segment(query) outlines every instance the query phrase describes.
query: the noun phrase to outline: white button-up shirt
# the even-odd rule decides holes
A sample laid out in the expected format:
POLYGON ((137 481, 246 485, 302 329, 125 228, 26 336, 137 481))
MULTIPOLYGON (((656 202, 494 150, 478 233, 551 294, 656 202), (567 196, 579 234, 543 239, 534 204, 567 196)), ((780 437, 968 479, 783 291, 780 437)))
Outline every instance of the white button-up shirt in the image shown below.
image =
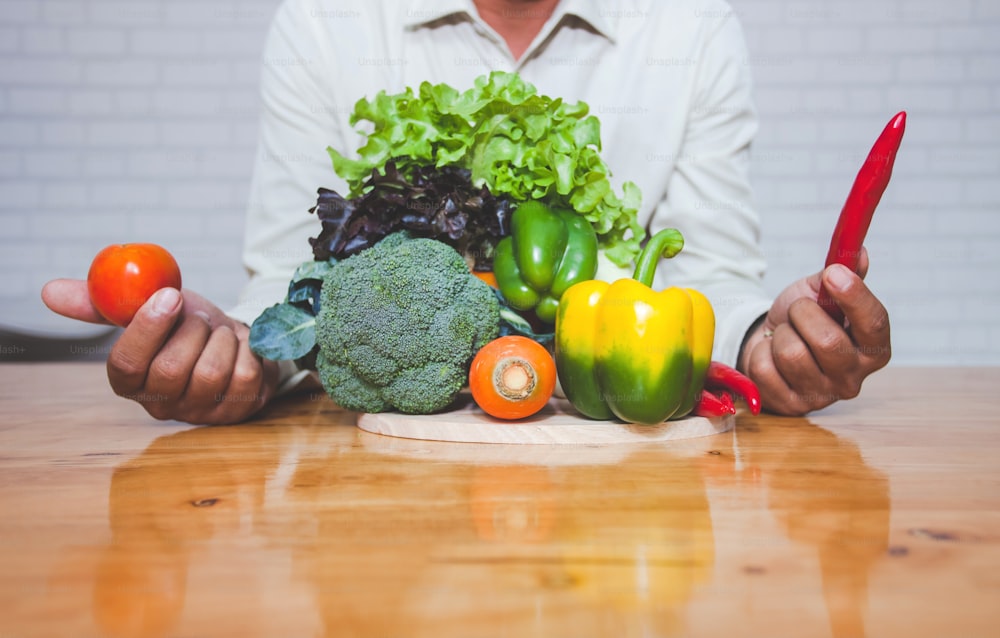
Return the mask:
POLYGON ((621 181, 634 181, 643 192, 639 220, 651 234, 665 227, 679 228, 687 243, 679 256, 660 263, 654 286, 680 285, 700 289, 714 304, 717 320, 714 358, 733 365, 747 330, 771 305, 761 286, 765 264, 759 244, 759 221, 752 203, 747 171, 749 146, 757 128, 747 57, 741 28, 730 6, 721 0, 563 0, 521 58, 515 61, 502 38, 479 17, 472 0, 286 0, 276 14, 262 61, 263 115, 247 220, 244 258, 251 277, 232 316, 249 323, 266 307, 282 300, 295 267, 312 258, 308 238, 319 234, 320 222, 306 211, 315 204, 317 187, 327 187, 346 194, 346 184, 334 173, 326 149, 328 145, 351 157, 364 139, 348 121, 355 103, 382 90, 392 94, 425 81, 447 83, 463 92, 478 76, 497 70, 517 72, 543 94, 587 103, 601 121, 602 153, 619 193, 621 181))

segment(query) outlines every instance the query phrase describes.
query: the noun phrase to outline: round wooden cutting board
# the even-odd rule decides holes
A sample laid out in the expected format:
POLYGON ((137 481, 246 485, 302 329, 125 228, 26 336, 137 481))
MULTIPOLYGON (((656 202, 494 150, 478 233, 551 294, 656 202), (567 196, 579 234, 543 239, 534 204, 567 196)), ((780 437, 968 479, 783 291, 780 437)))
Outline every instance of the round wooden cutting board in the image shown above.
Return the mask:
POLYGON ((532 417, 516 421, 503 421, 488 416, 467 396, 463 395, 452 411, 431 415, 409 415, 391 412, 359 415, 357 424, 360 429, 372 433, 411 439, 474 443, 515 444, 571 444, 582 445, 661 442, 694 438, 723 433, 734 429, 735 416, 710 419, 699 417, 690 417, 653 426, 635 425, 612 421, 596 421, 580 417, 565 400, 553 399, 546 408, 532 417))

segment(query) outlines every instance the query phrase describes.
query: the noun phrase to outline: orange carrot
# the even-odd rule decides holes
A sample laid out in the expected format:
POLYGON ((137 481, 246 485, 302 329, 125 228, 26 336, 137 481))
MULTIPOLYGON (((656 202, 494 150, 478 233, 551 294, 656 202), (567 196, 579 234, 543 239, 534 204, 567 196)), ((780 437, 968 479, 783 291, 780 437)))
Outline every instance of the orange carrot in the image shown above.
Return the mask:
POLYGON ((552 396, 556 380, 556 370, 554 360, 548 351, 534 340, 521 336, 509 335, 491 341, 478 352, 470 366, 469 385, 473 398, 482 410, 495 418, 513 420, 533 415, 543 408, 552 396))
POLYGON ((496 289, 498 286, 496 278, 492 271, 472 271, 472 274, 486 283, 493 288, 496 289))

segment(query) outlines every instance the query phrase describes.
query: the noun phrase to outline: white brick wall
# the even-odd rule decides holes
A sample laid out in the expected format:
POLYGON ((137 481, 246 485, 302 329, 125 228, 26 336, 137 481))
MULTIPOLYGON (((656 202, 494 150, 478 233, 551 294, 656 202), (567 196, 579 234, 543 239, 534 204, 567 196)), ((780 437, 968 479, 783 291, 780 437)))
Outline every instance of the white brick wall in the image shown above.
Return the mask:
MULTIPOLYGON (((908 132, 890 185, 867 241, 873 259, 869 280, 890 309, 894 332, 894 363, 1000 364, 1000 6, 998 0, 731 0, 746 29, 762 124, 755 155, 755 184, 769 262, 768 287, 775 294, 785 283, 819 268, 834 222, 862 158, 891 114, 908 110, 908 132)), ((155 237, 182 258, 187 284, 226 305, 233 302, 244 278, 238 256, 245 196, 254 152, 259 62, 265 28, 279 0, 119 0, 0 0, 0 270, 0 322, 70 331, 75 327, 50 316, 37 299, 41 283, 54 276, 83 276, 92 253, 109 242, 155 237)))
POLYGON ((152 239, 170 248, 181 260, 186 284, 225 305, 232 304, 244 279, 239 255, 247 188, 253 160, 258 109, 257 74, 264 35, 279 0, 206 0, 199 2, 66 0, 0 0, 0 267, 0 323, 72 334, 83 327, 52 315, 40 303, 37 293, 44 281, 57 276, 84 277, 92 255, 109 242, 152 239))
POLYGON ((908 112, 907 131, 891 184, 874 219, 867 244, 873 261, 868 279, 890 310, 893 323, 894 363, 965 364, 1000 364, 1000 202, 1000 4, 992 0, 929 1, 881 0, 858 2, 732 0, 746 30, 762 122, 754 166, 757 201, 764 220, 764 241, 769 259, 768 288, 775 293, 789 280, 819 267, 835 220, 864 154, 888 119, 900 109, 908 112))

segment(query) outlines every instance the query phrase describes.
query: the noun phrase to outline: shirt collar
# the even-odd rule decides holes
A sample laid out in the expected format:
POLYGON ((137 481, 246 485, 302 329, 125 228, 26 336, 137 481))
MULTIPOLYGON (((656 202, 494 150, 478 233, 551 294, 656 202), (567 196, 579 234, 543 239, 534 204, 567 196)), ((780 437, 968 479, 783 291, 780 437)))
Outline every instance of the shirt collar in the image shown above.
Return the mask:
POLYGON ((563 0, 557 7, 557 14, 568 15, 573 15, 589 24, 592 28, 613 42, 617 39, 618 31, 618 17, 621 12, 621 8, 616 8, 618 4, 617 0, 606 2, 599 0, 563 0))
POLYGON ((472 16, 475 9, 471 0, 414 0, 408 4, 403 16, 403 23, 406 28, 411 29, 419 28, 452 15, 461 14, 472 16))
MULTIPOLYGON (((615 41, 618 29, 616 3, 599 0, 562 0, 554 11, 557 22, 568 16, 574 16, 586 22, 595 30, 610 40, 615 41)), ((404 26, 409 29, 416 29, 451 16, 458 15, 475 16, 475 6, 472 0, 413 0, 404 14, 404 26)))

